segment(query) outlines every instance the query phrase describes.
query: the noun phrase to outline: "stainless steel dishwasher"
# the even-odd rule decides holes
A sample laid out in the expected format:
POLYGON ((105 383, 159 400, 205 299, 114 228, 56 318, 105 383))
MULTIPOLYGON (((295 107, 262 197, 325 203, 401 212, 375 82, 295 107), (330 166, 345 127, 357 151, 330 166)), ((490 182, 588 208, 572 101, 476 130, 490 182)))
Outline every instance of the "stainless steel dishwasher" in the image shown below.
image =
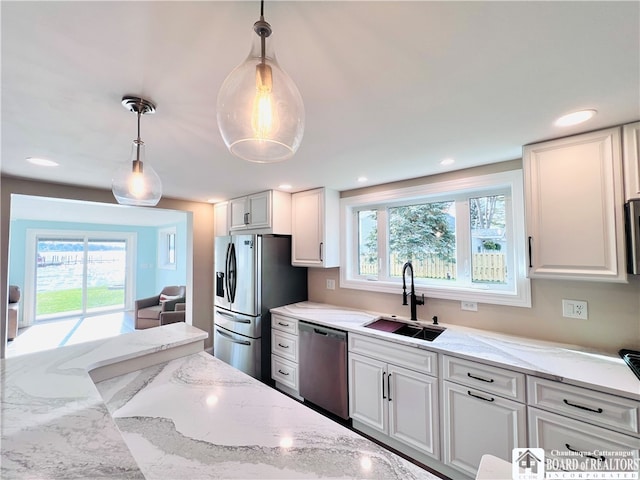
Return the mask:
POLYGON ((348 419, 347 341, 347 332, 300 321, 299 326, 299 393, 306 400, 344 419, 348 419))

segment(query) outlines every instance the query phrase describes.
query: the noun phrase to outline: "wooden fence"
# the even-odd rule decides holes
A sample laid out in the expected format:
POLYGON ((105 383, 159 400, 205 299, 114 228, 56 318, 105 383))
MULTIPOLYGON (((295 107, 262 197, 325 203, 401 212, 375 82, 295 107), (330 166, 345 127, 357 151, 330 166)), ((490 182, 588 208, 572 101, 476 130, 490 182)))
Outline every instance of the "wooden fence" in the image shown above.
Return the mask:
MULTIPOLYGON (((506 268, 505 255, 500 253, 474 253, 472 260, 473 268, 472 277, 472 281, 504 283, 506 280, 506 268)), ((415 278, 422 278, 455 280, 456 276, 456 262, 448 262, 434 255, 431 255, 424 259, 412 261, 415 278)), ((361 260, 360 265, 360 275, 377 275, 377 264, 361 260)), ((402 268, 405 261, 399 261, 394 254, 391 258, 390 276, 402 276, 402 268)))

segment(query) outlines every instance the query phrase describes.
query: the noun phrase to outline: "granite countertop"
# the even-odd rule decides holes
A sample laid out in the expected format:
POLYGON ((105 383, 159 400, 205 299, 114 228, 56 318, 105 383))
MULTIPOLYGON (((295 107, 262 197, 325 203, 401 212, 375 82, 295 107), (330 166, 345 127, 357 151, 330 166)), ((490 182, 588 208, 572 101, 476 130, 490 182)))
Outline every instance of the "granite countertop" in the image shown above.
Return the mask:
MULTIPOLYGON (((302 302, 276 308, 270 311, 302 320, 347 331, 385 339, 399 343, 472 360, 477 360, 496 366, 609 393, 640 401, 640 381, 620 357, 598 352, 573 345, 567 345, 499 334, 481 330, 440 323, 446 330, 433 341, 420 340, 368 328, 363 326, 381 317, 387 318, 392 315, 375 312, 363 311, 330 305, 310 302, 302 302)), ((405 318, 397 317, 399 321, 414 323, 405 318)), ((428 326, 432 322, 418 322, 428 326)))
POLYGON ((114 479, 297 478, 332 478, 439 479, 430 473, 205 353, 190 354, 93 384, 90 371, 101 367, 144 362, 142 357, 197 343, 208 337, 205 332, 183 323, 177 323, 101 340, 0 360, 0 478, 23 479, 114 479))
POLYGON ((201 479, 205 478, 240 479, 366 478, 392 480, 428 479, 435 480, 439 478, 245 374, 208 354, 202 352, 97 383, 97 387, 146 479, 201 479))

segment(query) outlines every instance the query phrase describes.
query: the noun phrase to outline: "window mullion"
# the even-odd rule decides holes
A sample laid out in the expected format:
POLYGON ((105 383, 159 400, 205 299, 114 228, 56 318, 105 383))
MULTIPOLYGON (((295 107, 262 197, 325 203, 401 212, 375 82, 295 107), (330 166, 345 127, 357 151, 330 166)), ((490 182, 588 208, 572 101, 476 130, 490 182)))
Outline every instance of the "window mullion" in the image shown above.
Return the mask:
POLYGON ((378 243, 379 281, 380 280, 389 280, 389 261, 388 240, 389 236, 388 219, 388 213, 386 208, 379 208, 377 212, 378 243))
POLYGON ((470 229, 470 209, 468 199, 456 199, 456 248, 457 270, 457 282, 466 284, 470 283, 472 265, 470 252, 471 248, 470 229))

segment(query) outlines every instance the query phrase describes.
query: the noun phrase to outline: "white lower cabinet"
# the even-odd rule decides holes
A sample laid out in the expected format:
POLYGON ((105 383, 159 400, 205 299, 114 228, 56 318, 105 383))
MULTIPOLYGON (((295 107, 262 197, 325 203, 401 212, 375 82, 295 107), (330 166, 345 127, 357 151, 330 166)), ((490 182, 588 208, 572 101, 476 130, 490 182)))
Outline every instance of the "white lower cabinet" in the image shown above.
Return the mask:
MULTIPOLYGON (((376 437, 383 442, 388 439, 391 446, 406 445, 418 452, 439 460, 438 378, 390 362, 383 352, 375 351, 376 344, 372 342, 369 346, 375 349, 369 352, 372 356, 349 352, 349 392, 350 414, 356 429, 362 430, 361 426, 368 427, 367 433, 378 432, 387 438, 376 437)), ((394 353, 402 357, 404 347, 409 355, 436 355, 428 352, 395 344, 396 348, 394 353)), ((350 335, 350 345, 354 344, 350 335)))
POLYGON ((443 451, 443 463, 475 478, 483 454, 491 454, 504 460, 511 462, 513 448, 526 447, 527 436, 526 430, 525 379, 524 374, 459 358, 442 355, 443 451))
POLYGON ((510 462, 513 448, 526 447, 526 405, 462 385, 443 381, 443 462, 475 478, 482 455, 491 454, 510 462))
POLYGON ((534 407, 528 407, 529 439, 529 446, 543 448, 545 452, 545 459, 548 465, 558 465, 561 469, 564 462, 571 461, 570 469, 580 471, 597 471, 599 465, 615 463, 609 457, 614 452, 635 452, 635 457, 627 457, 637 459, 640 446, 640 439, 549 412, 544 411, 534 407))
POLYGON ((271 364, 272 378, 275 382, 276 388, 300 400, 303 400, 299 393, 298 352, 298 321, 293 318, 287 317, 277 314, 272 314, 271 347, 271 364))

